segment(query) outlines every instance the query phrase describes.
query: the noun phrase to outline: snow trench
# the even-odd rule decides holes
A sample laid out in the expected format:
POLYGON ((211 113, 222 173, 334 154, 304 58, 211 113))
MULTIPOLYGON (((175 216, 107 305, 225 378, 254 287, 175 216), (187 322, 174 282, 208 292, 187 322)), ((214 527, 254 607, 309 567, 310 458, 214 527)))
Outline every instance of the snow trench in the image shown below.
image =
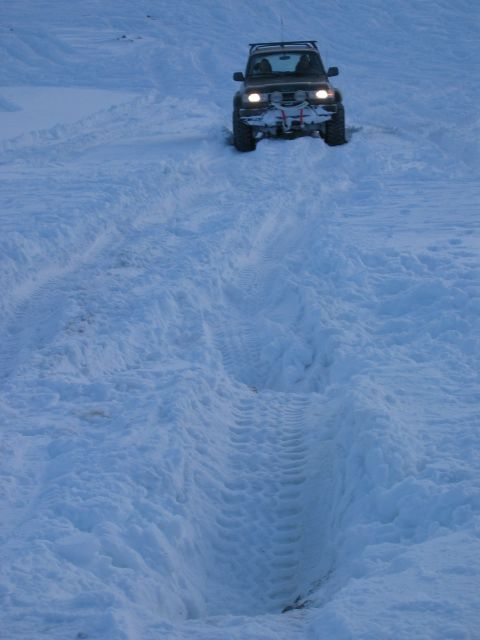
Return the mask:
POLYGON ((220 492, 215 504, 212 530, 205 533, 210 549, 206 586, 206 614, 210 616, 230 614, 252 616, 305 606, 309 593, 328 576, 332 569, 333 555, 326 535, 338 464, 335 445, 322 426, 323 416, 321 409, 324 399, 319 388, 314 390, 306 379, 315 358, 325 358, 325 354, 314 353, 303 344, 304 336, 297 334, 302 318, 297 318, 300 294, 294 284, 284 285, 282 293, 278 291, 278 267, 271 256, 239 270, 236 280, 228 285, 222 312, 214 315, 211 330, 213 341, 221 354, 224 369, 234 390, 234 400, 225 434, 223 467, 226 471, 220 482, 220 492), (274 297, 280 295, 280 300, 270 300, 274 289, 274 297), (284 307, 292 313, 284 313, 284 307))

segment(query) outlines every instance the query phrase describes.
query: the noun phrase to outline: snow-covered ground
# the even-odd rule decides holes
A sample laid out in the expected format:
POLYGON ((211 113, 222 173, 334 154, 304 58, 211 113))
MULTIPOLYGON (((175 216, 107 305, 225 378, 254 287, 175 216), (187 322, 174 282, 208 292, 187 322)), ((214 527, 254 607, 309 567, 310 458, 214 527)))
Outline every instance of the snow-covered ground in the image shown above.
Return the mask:
POLYGON ((2 87, 2 92, 0 100, 0 140, 11 139, 33 131, 46 130, 55 130, 55 125, 60 125, 77 122, 93 112, 105 109, 119 102, 127 102, 131 94, 123 94, 116 92, 94 89, 60 87, 62 88, 29 86, 25 87, 2 87))
POLYGON ((480 306, 479 7, 465 0, 405 0, 325 3, 140 0, 18 1, 2 4, 0 88, 0 452, 0 638, 7 640, 295 640, 474 640, 480 636, 480 306), (340 66, 350 144, 332 149, 316 138, 261 142, 254 153, 239 154, 228 144, 234 72, 244 67, 248 42, 279 39, 283 20, 285 38, 317 38, 327 64, 340 66))

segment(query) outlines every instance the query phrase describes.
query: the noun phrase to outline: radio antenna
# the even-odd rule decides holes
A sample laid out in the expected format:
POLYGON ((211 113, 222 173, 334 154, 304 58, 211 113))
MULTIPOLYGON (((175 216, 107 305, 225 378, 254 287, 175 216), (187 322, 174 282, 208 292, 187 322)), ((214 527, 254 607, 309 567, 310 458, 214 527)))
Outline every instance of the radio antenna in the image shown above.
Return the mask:
POLYGON ((281 41, 283 44, 284 40, 284 29, 283 16, 281 19, 281 41))

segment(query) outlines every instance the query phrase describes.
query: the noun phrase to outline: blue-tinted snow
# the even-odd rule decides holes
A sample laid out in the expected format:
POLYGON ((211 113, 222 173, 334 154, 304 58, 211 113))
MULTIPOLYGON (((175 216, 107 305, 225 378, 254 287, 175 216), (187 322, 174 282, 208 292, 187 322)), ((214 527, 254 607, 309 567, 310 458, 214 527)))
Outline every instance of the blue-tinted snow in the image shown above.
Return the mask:
POLYGON ((470 2, 442 0, 314 4, 234 2, 18 2, 2 7, 0 89, 1 154, 0 373, 1 458, 0 467, 0 635, 8 639, 197 640, 295 640, 474 639, 480 631, 479 437, 480 236, 478 40, 479 11, 470 2), (279 39, 282 19, 286 38, 317 38, 328 65, 339 64, 351 141, 344 147, 329 149, 318 138, 261 142, 254 154, 239 155, 227 144, 234 71, 243 69, 248 41, 279 39), (53 108, 38 112, 47 99, 53 108))

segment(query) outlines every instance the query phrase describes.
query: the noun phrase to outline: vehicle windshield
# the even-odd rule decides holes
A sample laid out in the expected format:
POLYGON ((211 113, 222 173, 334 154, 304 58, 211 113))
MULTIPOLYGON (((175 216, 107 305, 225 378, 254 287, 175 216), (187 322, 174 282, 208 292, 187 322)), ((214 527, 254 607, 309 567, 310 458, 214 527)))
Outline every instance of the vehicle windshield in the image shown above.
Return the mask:
POLYGON ((249 61, 247 71, 247 76, 252 77, 264 77, 280 75, 295 75, 299 76, 325 74, 320 58, 317 53, 304 51, 294 52, 281 52, 260 54, 252 55, 249 61))

